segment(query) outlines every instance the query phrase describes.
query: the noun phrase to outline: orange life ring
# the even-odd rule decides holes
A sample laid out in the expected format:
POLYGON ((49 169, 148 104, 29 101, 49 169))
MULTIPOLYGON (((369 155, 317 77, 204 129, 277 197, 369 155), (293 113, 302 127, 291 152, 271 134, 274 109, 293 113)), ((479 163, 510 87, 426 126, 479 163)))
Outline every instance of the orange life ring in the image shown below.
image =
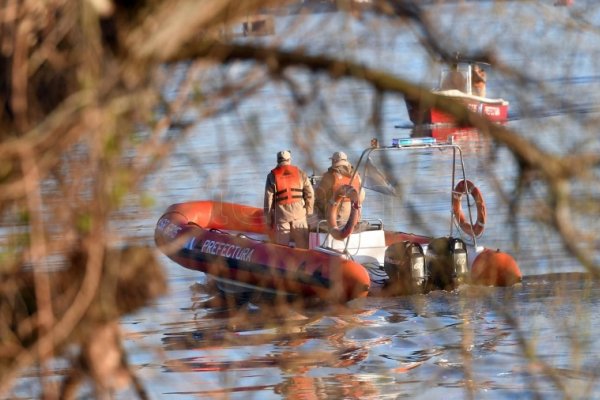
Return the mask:
POLYGON ((360 204, 359 195, 356 189, 350 185, 342 185, 336 192, 333 197, 333 201, 330 205, 328 210, 327 219, 330 229, 329 233, 335 238, 333 239, 342 240, 348 237, 352 232, 360 217, 360 204), (340 205, 344 198, 349 198, 351 203, 351 212, 347 222, 343 227, 339 227, 337 223, 337 213, 340 205))
POLYGON ((470 180, 460 180, 455 187, 452 198, 452 209, 459 227, 467 234, 479 237, 483 232, 485 228, 486 218, 486 206, 481 192, 470 180), (462 195, 466 193, 470 194, 475 201, 477 209, 477 218, 475 224, 471 225, 470 221, 466 217, 462 209, 462 195))

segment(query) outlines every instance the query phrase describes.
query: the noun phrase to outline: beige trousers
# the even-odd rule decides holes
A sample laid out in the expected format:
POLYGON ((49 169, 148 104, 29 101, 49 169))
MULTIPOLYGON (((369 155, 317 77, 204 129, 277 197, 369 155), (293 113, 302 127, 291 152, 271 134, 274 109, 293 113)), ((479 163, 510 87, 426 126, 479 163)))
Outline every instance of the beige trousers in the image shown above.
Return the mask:
POLYGON ((285 245, 290 245, 290 241, 294 242, 296 248, 308 248, 308 242, 309 232, 306 218, 304 219, 283 223, 279 223, 276 225, 275 240, 277 243, 285 245))

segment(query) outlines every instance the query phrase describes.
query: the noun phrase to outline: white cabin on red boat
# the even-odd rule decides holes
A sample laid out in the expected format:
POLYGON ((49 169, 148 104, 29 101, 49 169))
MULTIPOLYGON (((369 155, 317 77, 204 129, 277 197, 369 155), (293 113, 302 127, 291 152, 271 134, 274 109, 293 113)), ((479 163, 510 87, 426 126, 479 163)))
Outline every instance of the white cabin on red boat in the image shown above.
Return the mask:
MULTIPOLYGON (((433 89, 431 93, 453 99, 461 102, 472 112, 480 114, 491 121, 498 123, 505 123, 508 119, 509 102, 501 98, 487 98, 486 89, 482 90, 479 95, 474 91, 475 70, 480 63, 468 62, 458 62, 450 66, 446 66, 441 69, 439 81, 437 87, 433 89)), ((406 98, 405 101, 409 117, 412 123, 416 125, 454 124, 453 117, 437 109, 434 104, 417 99, 410 99, 406 98)))

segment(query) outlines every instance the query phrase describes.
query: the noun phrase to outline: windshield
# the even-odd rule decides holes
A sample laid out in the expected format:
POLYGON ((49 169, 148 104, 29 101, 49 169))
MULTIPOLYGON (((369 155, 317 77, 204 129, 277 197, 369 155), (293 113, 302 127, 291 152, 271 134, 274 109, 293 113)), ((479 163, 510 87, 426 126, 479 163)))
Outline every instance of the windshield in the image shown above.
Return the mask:
POLYGON ((471 95, 471 64, 459 64, 461 63, 443 67, 441 71, 439 85, 439 90, 458 90, 471 95))
POLYGON ((435 145, 430 147, 426 146, 407 146, 372 149, 365 150, 357 166, 366 194, 362 209, 363 219, 382 219, 389 229, 413 232, 426 232, 434 236, 448 235, 452 222, 451 206, 452 198, 452 190, 458 180, 463 179, 462 159, 459 147, 451 145, 435 145), (422 211, 416 214, 416 208, 422 211))

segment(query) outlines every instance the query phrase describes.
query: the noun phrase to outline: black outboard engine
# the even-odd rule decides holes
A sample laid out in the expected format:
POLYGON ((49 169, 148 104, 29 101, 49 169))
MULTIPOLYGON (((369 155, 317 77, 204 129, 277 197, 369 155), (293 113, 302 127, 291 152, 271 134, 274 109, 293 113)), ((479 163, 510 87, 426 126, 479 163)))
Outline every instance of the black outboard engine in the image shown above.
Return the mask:
POLYGON ((386 250, 384 262, 384 269, 389 278, 384 289, 392 295, 399 295, 421 293, 427 278, 425 268, 425 259, 423 250, 420 244, 407 241, 391 244, 386 250))
POLYGON ((460 238, 445 237, 441 237, 432 240, 428 245, 426 257, 426 269, 429 279, 426 286, 428 290, 434 290, 438 289, 451 290, 455 288, 461 283, 467 280, 468 272, 467 249, 465 244, 460 238))
POLYGON ((458 280, 459 283, 463 283, 467 281, 469 272, 468 265, 467 249, 464 241, 458 238, 449 238, 449 250, 452 255, 452 262, 454 273, 454 278, 458 280))

